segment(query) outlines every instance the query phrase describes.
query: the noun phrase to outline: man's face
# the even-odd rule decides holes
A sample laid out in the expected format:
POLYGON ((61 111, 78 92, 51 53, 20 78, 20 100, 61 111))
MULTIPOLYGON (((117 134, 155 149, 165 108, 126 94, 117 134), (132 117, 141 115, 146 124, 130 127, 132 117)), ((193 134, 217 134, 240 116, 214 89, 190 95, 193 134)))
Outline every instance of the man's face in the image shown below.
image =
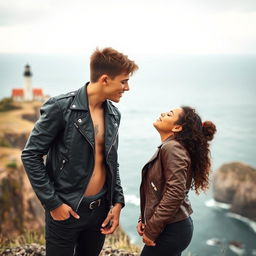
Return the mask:
POLYGON ((107 99, 108 99, 114 102, 119 102, 124 92, 129 90, 128 79, 129 81, 129 75, 125 74, 122 74, 117 76, 113 79, 112 79, 109 77, 108 76, 106 90, 107 99))

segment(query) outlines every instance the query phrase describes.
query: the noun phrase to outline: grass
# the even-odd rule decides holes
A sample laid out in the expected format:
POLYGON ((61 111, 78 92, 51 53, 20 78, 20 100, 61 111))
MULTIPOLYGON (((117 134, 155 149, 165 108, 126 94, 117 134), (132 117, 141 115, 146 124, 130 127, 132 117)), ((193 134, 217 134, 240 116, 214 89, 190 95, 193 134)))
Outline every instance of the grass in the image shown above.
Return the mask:
POLYGON ((4 138, 0 138, 0 147, 12 147, 10 143, 4 138))
POLYGON ((120 226, 115 232, 113 235, 110 235, 106 236, 104 247, 110 247, 113 249, 123 249, 127 251, 139 253, 137 252, 140 252, 140 247, 134 244, 131 244, 130 241, 129 237, 127 235, 120 226))
POLYGON ((0 102, 0 112, 4 112, 20 108, 20 107, 16 105, 14 101, 13 102, 12 98, 3 98, 0 102))
MULTIPOLYGON (((23 234, 19 235, 14 238, 7 238, 4 236, 0 234, 0 255, 5 249, 10 248, 15 248, 21 246, 25 246, 26 244, 30 244, 35 243, 40 245, 44 245, 45 243, 44 233, 43 229, 41 232, 25 231, 23 234)), ((114 235, 110 235, 106 236, 104 247, 110 247, 113 249, 123 249, 127 251, 133 252, 137 252, 141 251, 139 247, 130 243, 129 238, 121 228, 119 228, 115 233, 114 235)))
MULTIPOLYGON (((0 235, 0 255, 5 249, 10 248, 15 248, 21 246, 26 246, 24 245, 29 244, 36 243, 34 244, 44 245, 45 243, 44 234, 44 230, 40 232, 27 231, 13 239, 7 239, 7 238, 0 235)), ((141 249, 139 246, 130 243, 129 238, 122 229, 123 228, 118 228, 114 234, 115 235, 110 235, 106 236, 106 241, 105 239, 104 247, 110 247, 113 249, 123 249, 132 253, 139 253, 141 249)), ((185 256, 199 256, 198 254, 190 252, 191 251, 186 251, 182 253, 185 256)), ((219 255, 226 255, 222 253, 221 251, 219 255)))
POLYGON ((31 244, 34 243, 42 245, 44 245, 45 242, 44 237, 44 232, 39 232, 27 231, 22 234, 14 238, 8 238, 0 234, 0 253, 2 253, 5 249, 10 248, 15 248, 19 246, 23 246, 27 244, 31 244))
POLYGON ((16 169, 17 167, 17 163, 14 161, 11 162, 6 165, 7 169, 8 168, 16 169))
POLYGON ((17 166, 21 165, 20 154, 21 156, 21 150, 19 149, 14 148, 0 147, 0 169, 5 169, 8 164, 15 162, 17 166))
POLYGON ((41 107, 42 103, 38 102, 34 101, 36 102, 15 102, 15 104, 19 109, 12 110, 5 112, 0 112, 0 136, 1 136, 7 132, 10 133, 20 134, 21 133, 30 133, 34 125, 34 123, 23 119, 21 115, 28 114, 34 114, 35 112, 35 108, 41 107))

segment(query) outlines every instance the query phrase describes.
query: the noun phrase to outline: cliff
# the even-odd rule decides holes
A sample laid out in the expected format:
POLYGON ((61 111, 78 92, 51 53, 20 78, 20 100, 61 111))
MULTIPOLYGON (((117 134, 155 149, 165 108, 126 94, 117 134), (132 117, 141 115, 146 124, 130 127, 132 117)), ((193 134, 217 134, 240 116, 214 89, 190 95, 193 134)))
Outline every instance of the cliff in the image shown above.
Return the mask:
POLYGON ((39 117, 39 109, 42 103, 40 102, 26 102, 22 103, 15 103, 16 108, 18 109, 0 112, 0 146, 17 148, 22 149, 25 144, 29 134, 33 127, 34 123, 39 117))
POLYGON ((224 164, 218 169, 214 175, 213 180, 213 184, 214 200, 221 202, 231 204, 230 211, 237 214, 250 219, 256 222, 256 169, 253 168, 245 164, 238 162, 234 162, 232 163, 224 164))
POLYGON ((32 190, 31 186, 23 168, 20 158, 21 150, 24 146, 35 121, 39 115, 40 102, 32 102, 28 103, 15 103, 16 107, 12 110, 0 112, 0 221, 0 237, 13 238, 20 234, 25 230, 41 230, 43 225, 44 213, 42 206, 32 190))

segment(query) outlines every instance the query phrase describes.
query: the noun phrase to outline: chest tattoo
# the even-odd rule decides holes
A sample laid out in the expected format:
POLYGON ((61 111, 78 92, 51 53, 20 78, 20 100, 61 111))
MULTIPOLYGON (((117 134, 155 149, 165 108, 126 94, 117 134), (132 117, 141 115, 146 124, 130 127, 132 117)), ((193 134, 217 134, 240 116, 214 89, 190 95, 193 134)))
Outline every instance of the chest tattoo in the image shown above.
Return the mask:
POLYGON ((94 127, 95 134, 96 136, 99 132, 99 125, 96 124, 94 127))

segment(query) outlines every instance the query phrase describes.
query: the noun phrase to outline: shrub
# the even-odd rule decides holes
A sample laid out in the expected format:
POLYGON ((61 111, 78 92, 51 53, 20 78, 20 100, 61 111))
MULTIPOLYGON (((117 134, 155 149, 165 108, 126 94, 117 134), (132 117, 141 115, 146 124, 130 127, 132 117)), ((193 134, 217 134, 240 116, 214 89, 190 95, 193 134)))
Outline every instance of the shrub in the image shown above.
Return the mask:
POLYGON ((13 168, 13 169, 17 168, 17 163, 15 162, 11 162, 7 164, 6 167, 9 168, 13 168))
POLYGON ((12 99, 10 98, 3 98, 0 102, 0 112, 2 112, 16 109, 20 109, 20 107, 16 106, 15 105, 12 99))

